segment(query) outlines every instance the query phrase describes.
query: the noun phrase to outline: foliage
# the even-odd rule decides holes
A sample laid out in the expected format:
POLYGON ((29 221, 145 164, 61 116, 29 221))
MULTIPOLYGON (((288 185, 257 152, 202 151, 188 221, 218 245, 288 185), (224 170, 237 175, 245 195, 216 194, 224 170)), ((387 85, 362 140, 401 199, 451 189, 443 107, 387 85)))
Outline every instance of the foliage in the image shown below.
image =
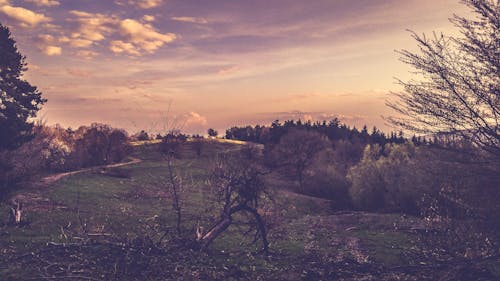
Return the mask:
POLYGON ((361 162, 350 169, 348 177, 351 182, 350 194, 356 207, 360 209, 375 211, 399 211, 417 215, 419 211, 418 206, 423 194, 435 191, 435 186, 439 185, 439 181, 427 174, 425 172, 420 165, 421 160, 417 158, 418 149, 412 143, 400 145, 394 145, 388 144, 384 147, 377 145, 370 145, 366 147, 361 162))
POLYGON ((186 143, 187 139, 187 136, 183 134, 178 133, 180 134, 169 133, 163 137, 159 147, 161 152, 168 157, 180 158, 181 156, 181 152, 180 148, 182 144, 186 143))
POLYGON ((203 248, 207 248, 211 243, 232 225, 239 215, 247 218, 249 229, 245 231, 245 236, 253 232, 253 243, 257 242, 259 237, 262 243, 262 251, 267 257, 269 248, 266 225, 258 209, 262 207, 263 196, 268 195, 266 190, 266 186, 263 180, 263 171, 261 165, 254 161, 229 154, 225 154, 219 156, 216 160, 212 172, 210 184, 214 191, 218 209, 220 214, 213 225, 205 232, 200 232, 197 239, 203 248))
POLYGON ((205 145, 205 141, 202 136, 197 135, 193 135, 191 141, 191 146, 194 151, 195 151, 197 156, 199 157, 202 155, 203 149, 205 145))
POLYGON ((123 130, 113 128, 108 125, 95 123, 88 128, 84 127, 79 128, 75 134, 77 138, 75 144, 72 160, 79 166, 87 167, 120 162, 132 151, 128 140, 127 133, 123 130))
POLYGON ((218 134, 218 132, 212 128, 209 128, 207 132, 210 137, 216 137, 218 134))
POLYGON ((24 57, 17 49, 16 42, 12 37, 8 28, 0 24, 0 125, 0 151, 15 149, 31 139, 33 135, 32 129, 33 125, 28 119, 35 117, 40 108, 46 101, 36 87, 21 78, 26 68, 27 64, 24 57))
POLYGON ((148 134, 145 130, 142 130, 136 134, 131 138, 133 138, 139 141, 146 141, 150 139, 150 138, 148 134))
POLYGON ((472 142, 497 158, 500 156, 500 129, 499 125, 500 111, 500 47, 499 32, 500 28, 499 13, 499 2, 494 0, 463 0, 465 4, 471 8, 475 15, 472 19, 456 16, 451 20, 461 33, 461 37, 438 35, 429 38, 424 35, 412 34, 419 48, 419 53, 415 53, 405 50, 401 51, 401 61, 415 68, 421 80, 398 81, 404 87, 404 92, 396 94, 398 101, 388 103, 388 105, 404 116, 392 117, 388 121, 397 126, 423 134, 431 134, 452 133, 472 142))
POLYGON ((330 164, 322 165, 320 166, 315 163, 310 174, 306 176, 304 185, 305 187, 302 191, 304 194, 321 198, 327 199, 332 201, 331 206, 334 210, 341 210, 350 209, 352 204, 349 192, 350 184, 344 175, 338 171, 334 165, 330 164))
POLYGON ((330 141, 324 136, 316 132, 300 130, 292 130, 281 138, 279 144, 274 147, 268 160, 273 166, 283 170, 291 178, 298 181, 300 190, 302 190, 304 186, 304 181, 306 172, 310 167, 319 153, 331 147, 330 141))
MULTIPOLYGON (((72 279, 81 280, 382 280, 497 280, 499 258, 458 258, 450 260, 443 254, 436 259, 437 252, 447 248, 429 241, 426 237, 441 227, 440 221, 431 221, 428 228, 424 228, 422 219, 411 216, 347 211, 332 213, 326 201, 279 190, 271 201, 262 200, 258 211, 266 223, 271 249, 268 262, 253 254, 253 248, 241 245, 248 223, 255 222, 240 212, 233 217, 233 224, 203 252, 195 250, 194 235, 184 239, 178 239, 174 230, 165 235, 165 229, 174 229, 176 217, 170 206, 170 194, 157 183, 164 180, 168 164, 158 152, 157 144, 144 144, 149 149, 135 148, 134 156, 143 162, 119 168, 130 172, 130 178, 118 178, 91 172, 68 176, 55 183, 53 187, 21 190, 19 195, 26 200, 26 227, 11 227, 0 224, 0 247, 3 251, 0 257, 0 279, 11 280, 72 279), (80 231, 79 216, 88 231, 87 235, 80 231), (273 227, 269 228, 269 221, 274 221, 273 227)), ((210 168, 214 162, 210 157, 198 157, 193 153, 173 163, 175 168, 189 173, 197 184, 185 186, 187 196, 183 197, 183 228, 188 229, 197 225, 210 225, 215 222, 211 217, 219 218, 221 209, 208 206, 207 201, 213 202, 212 194, 205 183, 211 176, 210 168)), ((205 149, 206 155, 228 152, 238 155, 239 145, 208 141, 205 149)), ((262 178, 266 183, 274 179, 274 174, 264 174, 262 178)), ((456 173, 467 176, 468 181, 475 181, 464 169, 456 173)), ((6 213, 8 205, 0 201, 0 213, 6 213)), ((488 181, 484 179, 477 185, 486 185, 488 181)), ((475 169, 469 174, 477 174, 481 170, 475 169)), ((433 149, 425 157, 436 154, 433 149)), ((465 248, 459 242, 453 246, 465 248)), ((189 142, 182 145, 189 150, 189 142)), ((431 157, 430 164, 438 160, 431 157)), ((449 241, 459 241, 450 236, 449 241)))
POLYGON ((389 143, 400 143, 404 142, 404 138, 400 135, 392 133, 388 137, 374 126, 371 133, 368 132, 366 126, 360 131, 354 127, 353 128, 341 123, 338 119, 334 119, 328 122, 325 121, 312 123, 311 121, 304 122, 300 121, 289 120, 282 123, 277 120, 272 123, 271 126, 265 126, 257 125, 254 127, 250 126, 242 127, 233 127, 226 130, 225 138, 264 144, 277 144, 280 140, 282 136, 286 135, 289 131, 296 130, 314 131, 328 137, 333 142, 341 140, 348 141, 352 143, 363 143, 361 144, 376 143, 382 144, 389 143))

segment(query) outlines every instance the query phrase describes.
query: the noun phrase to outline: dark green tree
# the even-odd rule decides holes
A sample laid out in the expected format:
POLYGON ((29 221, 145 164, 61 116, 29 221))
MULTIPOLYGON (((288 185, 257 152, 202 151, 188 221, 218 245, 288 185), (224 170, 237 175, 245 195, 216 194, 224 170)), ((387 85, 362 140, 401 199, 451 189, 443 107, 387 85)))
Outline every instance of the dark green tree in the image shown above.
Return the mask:
POLYGON ((218 132, 212 128, 209 128, 207 132, 210 137, 216 137, 218 134, 218 132))
POLYGON ((22 78, 23 72, 27 70, 26 66, 25 57, 17 49, 16 43, 7 27, 0 24, 0 151, 14 149, 26 142, 30 140, 33 136, 32 130, 33 124, 30 118, 34 118, 42 105, 46 102, 41 93, 37 88, 22 78))

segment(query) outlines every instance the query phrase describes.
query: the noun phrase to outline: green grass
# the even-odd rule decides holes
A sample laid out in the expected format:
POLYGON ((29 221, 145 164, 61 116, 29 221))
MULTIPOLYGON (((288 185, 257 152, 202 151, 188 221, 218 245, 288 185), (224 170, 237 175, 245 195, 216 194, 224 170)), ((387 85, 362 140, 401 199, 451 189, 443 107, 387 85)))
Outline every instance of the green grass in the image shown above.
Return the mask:
POLYGON ((362 242, 365 247, 370 250, 369 253, 375 261, 391 266, 399 266, 409 263, 404 254, 407 250, 411 248, 411 238, 406 234, 398 232, 357 231, 356 235, 362 242))
MULTIPOLYGON (((167 164, 159 154, 155 145, 137 146, 132 157, 141 158, 142 162, 118 168, 130 172, 130 178, 116 178, 94 172, 87 172, 65 177, 50 187, 42 190, 27 189, 16 192, 20 194, 28 192, 37 194, 50 202, 42 205, 36 202, 27 202, 25 216, 28 225, 22 227, 2 226, 0 230, 0 279, 21 279, 40 275, 34 268, 27 270, 22 259, 14 259, 17 257, 45 251, 47 242, 75 243, 87 233, 112 235, 112 241, 133 241, 137 238, 148 237, 157 242, 168 231, 163 245, 169 250, 160 256, 146 254, 133 261, 148 263, 152 272, 169 272, 174 280, 230 280, 234 279, 265 280, 273 278, 285 280, 301 279, 316 274, 343 257, 355 257, 357 251, 368 256, 370 261, 389 267, 409 263, 402 254, 412 246, 410 234, 393 230, 393 225, 402 221, 398 215, 353 213, 342 215, 333 215, 326 201, 282 191, 271 174, 268 179, 274 192, 274 202, 267 202, 270 213, 267 218, 270 225, 269 232, 272 256, 270 262, 255 254, 258 245, 249 245, 237 227, 231 226, 212 246, 206 255, 195 250, 175 248, 174 223, 175 219, 166 185, 167 164), (350 241, 359 241, 355 249, 348 245, 350 241)), ((219 211, 212 206, 210 190, 206 182, 214 157, 217 153, 239 149, 237 144, 211 142, 205 146, 201 157, 197 157, 187 144, 182 149, 182 158, 175 163, 177 172, 184 178, 184 190, 182 194, 183 219, 183 231, 185 236, 194 238, 194 227, 199 223, 207 229, 219 211)), ((82 248, 71 257, 86 256, 90 259, 97 259, 111 254, 116 255, 118 260, 129 258, 134 253, 97 244, 93 249, 82 248)), ((117 280, 157 280, 121 275, 117 280)), ((108 274, 109 268, 95 266, 95 274, 108 274)), ((7 202, 0 203, 0 213, 5 214, 8 210, 7 202)), ((96 236, 92 238, 98 242, 109 238, 96 236)), ((40 268, 43 258, 32 261, 40 268)))

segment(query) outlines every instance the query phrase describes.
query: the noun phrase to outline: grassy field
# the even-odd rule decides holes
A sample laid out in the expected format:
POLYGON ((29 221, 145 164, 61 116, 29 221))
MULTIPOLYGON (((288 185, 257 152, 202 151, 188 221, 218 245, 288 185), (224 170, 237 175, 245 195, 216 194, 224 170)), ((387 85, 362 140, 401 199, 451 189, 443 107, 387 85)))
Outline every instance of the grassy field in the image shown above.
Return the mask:
MULTIPOLYGON (((237 226, 233 226, 205 252, 198 251, 194 244, 195 227, 199 224, 208 227, 217 214, 207 180, 211 164, 218 153, 239 150, 240 143, 221 143, 213 141, 206 144, 199 158, 188 144, 182 149, 182 158, 175 163, 176 171, 183 177, 184 189, 181 195, 183 212, 182 237, 175 235, 175 219, 166 183, 167 165, 153 144, 135 146, 134 158, 139 158, 141 162, 118 168, 124 177, 114 177, 98 169, 65 177, 48 186, 26 186, 11 196, 25 202, 25 224, 19 227, 3 224, 0 228, 0 280, 277 280, 434 280, 434 268, 420 267, 423 262, 414 255, 416 228, 423 223, 418 219, 402 217, 395 214, 373 214, 357 212, 332 213, 329 201, 291 193, 272 184, 274 202, 269 201, 264 207, 271 245, 271 257, 267 260, 255 252, 257 248, 242 236, 237 226)), ((0 214, 8 214, 8 202, 0 203, 0 214)), ((491 264, 490 274, 497 274, 498 263, 491 264)))

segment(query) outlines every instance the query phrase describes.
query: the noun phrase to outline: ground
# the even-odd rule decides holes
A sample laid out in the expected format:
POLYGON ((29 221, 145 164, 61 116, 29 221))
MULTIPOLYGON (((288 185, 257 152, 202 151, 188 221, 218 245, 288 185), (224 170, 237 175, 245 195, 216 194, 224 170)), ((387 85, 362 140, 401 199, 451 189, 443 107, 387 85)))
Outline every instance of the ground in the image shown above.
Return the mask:
MULTIPOLYGON (((196 225, 208 227, 216 214, 207 185, 208 170, 216 154, 225 151, 237 151, 241 144, 210 141, 199 158, 188 144, 182 148, 182 158, 176 161, 176 169, 183 178, 182 206, 183 210, 182 239, 175 235, 174 216, 166 183, 166 162, 157 151, 155 144, 137 144, 129 163, 114 167, 90 169, 76 173, 52 176, 36 184, 28 183, 10 198, 24 202, 24 224, 20 226, 7 225, 6 216, 0 220, 0 280, 319 280, 440 280, 493 280, 500 277, 498 258, 486 262, 477 268, 461 264, 430 262, 419 254, 418 236, 424 227, 422 219, 394 214, 378 214, 358 212, 333 212, 329 201, 292 193, 270 181, 274 200, 268 202, 260 211, 268 223, 271 254, 268 259, 259 254, 257 245, 251 245, 241 234, 240 225, 232 227, 205 252, 199 251, 194 240, 196 225), (446 277, 465 270, 472 272, 446 277)), ((0 214, 8 214, 10 201, 0 203, 0 214)))

